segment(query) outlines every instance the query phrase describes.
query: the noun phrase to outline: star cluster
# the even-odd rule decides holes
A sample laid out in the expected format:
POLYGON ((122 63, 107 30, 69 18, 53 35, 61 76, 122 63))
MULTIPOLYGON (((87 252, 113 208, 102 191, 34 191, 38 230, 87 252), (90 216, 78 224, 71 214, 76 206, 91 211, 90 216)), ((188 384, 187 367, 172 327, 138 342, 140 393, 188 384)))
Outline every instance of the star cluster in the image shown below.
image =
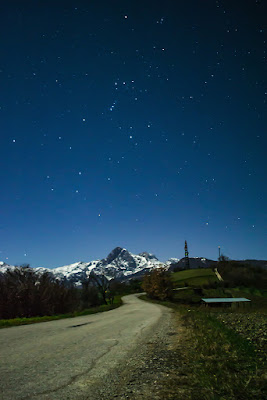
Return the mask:
POLYGON ((266 159, 265 155, 267 86, 266 81, 266 3, 258 0, 227 2, 219 0, 181 2, 167 1, 54 1, 41 2, 30 0, 26 2, 15 1, 2 5, 2 31, 0 76, 1 154, 0 178, 2 191, 0 202, 0 259, 12 264, 29 262, 33 266, 57 266, 81 260, 103 258, 115 245, 124 246, 133 252, 152 251, 161 259, 183 256, 183 243, 187 238, 191 256, 217 257, 217 247, 221 244, 222 252, 233 258, 265 258, 264 235, 266 231, 266 159))

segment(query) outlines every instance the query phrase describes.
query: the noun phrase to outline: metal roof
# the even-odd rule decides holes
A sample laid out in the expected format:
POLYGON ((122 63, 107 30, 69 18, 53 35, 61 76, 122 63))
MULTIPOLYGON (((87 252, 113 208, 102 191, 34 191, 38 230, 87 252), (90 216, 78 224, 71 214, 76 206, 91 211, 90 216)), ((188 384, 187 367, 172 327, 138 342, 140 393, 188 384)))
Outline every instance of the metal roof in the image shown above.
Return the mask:
POLYGON ((206 303, 214 303, 231 302, 243 302, 252 301, 246 298, 202 298, 202 300, 206 303))

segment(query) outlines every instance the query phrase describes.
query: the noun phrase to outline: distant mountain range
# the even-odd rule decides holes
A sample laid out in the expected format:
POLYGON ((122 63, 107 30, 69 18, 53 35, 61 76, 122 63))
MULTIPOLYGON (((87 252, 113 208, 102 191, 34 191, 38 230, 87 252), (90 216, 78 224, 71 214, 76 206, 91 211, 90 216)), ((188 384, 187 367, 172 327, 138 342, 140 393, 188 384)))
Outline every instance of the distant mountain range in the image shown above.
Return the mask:
MULTIPOLYGON (((52 269, 49 269, 41 267, 34 269, 39 272, 50 272, 57 278, 61 280, 66 280, 80 286, 82 280, 87 279, 92 271, 97 275, 104 275, 110 280, 114 278, 122 281, 130 279, 138 278, 155 268, 164 267, 168 268, 171 272, 174 268, 179 268, 183 269, 185 266, 185 258, 180 259, 172 258, 164 263, 160 262, 155 255, 145 252, 140 253, 137 255, 133 254, 124 248, 117 247, 111 251, 107 257, 101 260, 97 260, 88 262, 78 262, 68 265, 52 269)), ((189 258, 190 268, 207 268, 218 263, 210 259, 194 257, 196 258, 189 258)), ((267 261, 257 260, 245 260, 240 262, 245 262, 257 267, 267 268, 267 261)), ((5 271, 9 268, 13 269, 14 267, 0 261, 0 273, 5 271)))

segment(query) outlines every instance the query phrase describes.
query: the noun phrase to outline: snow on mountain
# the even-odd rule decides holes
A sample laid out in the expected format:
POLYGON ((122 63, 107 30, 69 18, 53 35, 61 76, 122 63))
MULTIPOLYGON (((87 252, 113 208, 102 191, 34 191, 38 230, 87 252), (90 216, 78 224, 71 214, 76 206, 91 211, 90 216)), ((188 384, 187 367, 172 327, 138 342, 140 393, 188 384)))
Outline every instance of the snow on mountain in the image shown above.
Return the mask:
POLYGON ((106 258, 100 261, 96 266, 94 270, 95 274, 103 274, 109 279, 115 278, 119 279, 123 279, 131 277, 144 271, 148 271, 155 267, 160 266, 160 262, 156 257, 151 254, 147 253, 141 253, 138 255, 134 255, 124 248, 116 247, 106 258))
POLYGON ((2 261, 0 261, 0 273, 3 273, 7 271, 7 269, 14 269, 15 267, 11 265, 9 265, 2 261))
POLYGON ((134 255, 124 248, 117 247, 111 251, 107 257, 101 260, 92 261, 88 263, 76 263, 68 266, 56 268, 51 270, 56 277, 61 278, 65 278, 75 283, 79 284, 81 280, 89 276, 92 270, 97 275, 105 275, 106 278, 110 280, 114 278, 121 280, 124 280, 139 274, 150 270, 161 265, 161 264, 157 258, 151 254, 147 253, 142 253, 138 255, 134 255))
MULTIPOLYGON (((146 252, 141 253, 137 255, 134 255, 124 248, 118 247, 112 250, 106 258, 89 262, 78 262, 68 265, 51 269, 43 268, 42 267, 36 268, 36 271, 40 273, 48 272, 53 274, 57 279, 66 280, 80 286, 82 281, 88 277, 92 271, 97 275, 104 275, 109 280, 115 278, 120 280, 124 280, 142 275, 147 272, 156 267, 165 266, 154 255, 146 252)), ((9 266, 4 263, 0 263, 0 272, 5 272, 9 266)))
POLYGON ((165 265, 170 266, 172 264, 176 264, 181 260, 177 258, 172 258, 168 259, 165 263, 165 265))
MULTIPOLYGON (((75 284, 76 285, 80 285, 82 281, 88 277, 92 271, 97 275, 104 275, 109 280, 115 278, 121 280, 126 280, 132 278, 137 278, 141 276, 155 268, 165 267, 171 270, 178 268, 182 269, 186 267, 185 258, 179 259, 175 258, 171 258, 164 263, 160 262, 155 255, 147 252, 142 252, 137 255, 133 254, 124 248, 117 247, 111 251, 105 259, 88 262, 78 262, 68 265, 51 269, 39 267, 34 270, 40 273, 48 272, 53 274, 57 279, 66 280, 75 284)), ((215 265, 217 261, 199 257, 195 257, 193 258, 189 258, 190 268, 207 268, 215 265)), ((267 261, 261 260, 244 260, 239 262, 247 263, 246 262, 256 267, 267 268, 267 261)), ((6 272, 7 269, 14 269, 15 267, 9 265, 2 261, 0 263, 0 274, 6 272)))

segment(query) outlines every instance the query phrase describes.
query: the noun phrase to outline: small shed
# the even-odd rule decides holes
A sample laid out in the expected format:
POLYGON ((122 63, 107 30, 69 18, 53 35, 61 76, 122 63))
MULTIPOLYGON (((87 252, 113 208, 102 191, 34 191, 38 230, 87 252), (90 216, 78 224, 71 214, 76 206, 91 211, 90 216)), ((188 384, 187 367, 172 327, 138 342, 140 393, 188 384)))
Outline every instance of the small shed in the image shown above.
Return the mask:
POLYGON ((230 307, 233 303, 237 303, 238 307, 240 304, 241 303, 249 302, 252 301, 246 298, 202 298, 202 302, 206 305, 211 306, 215 306, 219 307, 224 306, 228 306, 230 307))

